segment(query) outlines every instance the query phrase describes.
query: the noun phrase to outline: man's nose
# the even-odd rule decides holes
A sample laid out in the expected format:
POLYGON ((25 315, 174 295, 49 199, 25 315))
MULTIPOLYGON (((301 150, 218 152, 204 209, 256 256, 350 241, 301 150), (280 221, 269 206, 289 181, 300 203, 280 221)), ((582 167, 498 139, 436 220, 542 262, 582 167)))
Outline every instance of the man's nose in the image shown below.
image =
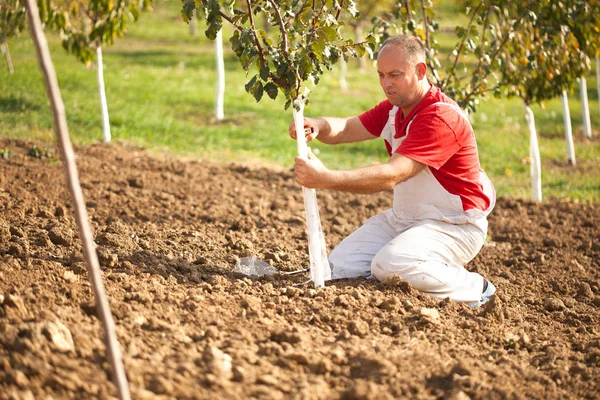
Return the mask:
POLYGON ((391 79, 387 77, 383 77, 381 81, 381 83, 382 87, 387 88, 391 87, 392 85, 392 81, 391 79))

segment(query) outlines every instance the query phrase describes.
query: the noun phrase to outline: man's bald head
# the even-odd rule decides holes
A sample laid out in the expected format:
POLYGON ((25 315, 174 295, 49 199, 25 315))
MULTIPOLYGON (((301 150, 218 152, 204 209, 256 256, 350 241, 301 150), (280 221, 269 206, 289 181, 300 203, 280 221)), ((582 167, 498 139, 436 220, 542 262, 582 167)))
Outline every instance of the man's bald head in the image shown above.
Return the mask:
POLYGON ((417 37, 409 35, 396 35, 385 40, 379 51, 380 54, 385 51, 393 51, 397 50, 402 51, 408 63, 414 66, 415 65, 426 62, 426 57, 425 48, 422 41, 417 37))

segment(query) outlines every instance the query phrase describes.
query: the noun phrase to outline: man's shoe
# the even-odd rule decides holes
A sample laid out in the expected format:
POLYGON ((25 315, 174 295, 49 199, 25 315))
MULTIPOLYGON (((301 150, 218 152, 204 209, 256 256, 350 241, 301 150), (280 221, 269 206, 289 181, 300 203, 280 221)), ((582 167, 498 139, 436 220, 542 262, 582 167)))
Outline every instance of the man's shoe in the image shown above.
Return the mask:
POLYGON ((496 288, 495 287, 490 281, 486 280, 485 280, 484 284, 485 290, 483 291, 481 299, 478 301, 467 303, 468 306, 472 308, 476 308, 481 306, 490 301, 493 296, 494 296, 496 292, 496 288))

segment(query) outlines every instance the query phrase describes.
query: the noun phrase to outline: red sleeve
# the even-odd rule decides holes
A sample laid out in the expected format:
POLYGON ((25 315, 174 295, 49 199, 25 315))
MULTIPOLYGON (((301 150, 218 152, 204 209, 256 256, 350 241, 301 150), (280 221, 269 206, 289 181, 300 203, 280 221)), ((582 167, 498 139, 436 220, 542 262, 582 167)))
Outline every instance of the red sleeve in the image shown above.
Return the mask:
POLYGON ((389 112, 394 106, 386 99, 371 109, 358 116, 360 120, 366 129, 373 135, 379 137, 388 120, 389 116, 389 112))
POLYGON ((445 119, 439 116, 439 110, 434 109, 420 112, 410 125, 408 134, 396 151, 401 154, 416 161, 437 169, 444 165, 461 147, 459 140, 456 136, 455 131, 451 129, 445 119))

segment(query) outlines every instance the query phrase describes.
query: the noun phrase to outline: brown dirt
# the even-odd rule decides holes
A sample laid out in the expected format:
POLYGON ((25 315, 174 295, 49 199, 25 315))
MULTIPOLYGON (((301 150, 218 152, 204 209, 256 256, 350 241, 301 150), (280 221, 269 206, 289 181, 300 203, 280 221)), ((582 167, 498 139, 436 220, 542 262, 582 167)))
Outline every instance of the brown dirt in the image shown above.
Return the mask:
MULTIPOLYGON (((469 267, 492 279, 499 291, 495 301, 474 311, 464 305, 422 296, 402 281, 340 280, 318 290, 302 283, 308 275, 251 278, 232 272, 236 258, 253 255, 269 261, 282 272, 308 266, 301 191, 290 171, 151 157, 143 151, 115 144, 77 148, 81 180, 133 398, 138 399, 256 399, 529 398, 600 398, 600 208, 597 204, 547 199, 542 205, 502 197, 490 219, 490 241, 469 267)), ((47 154, 38 159, 27 155, 32 143, 2 140, 0 148, 10 148, 13 156, 0 162, 0 399, 70 399, 109 398, 117 395, 109 377, 102 334, 65 184, 62 164, 47 154)), ((372 214, 391 206, 391 193, 367 197, 320 190, 318 196, 326 238, 330 248, 372 214)))

